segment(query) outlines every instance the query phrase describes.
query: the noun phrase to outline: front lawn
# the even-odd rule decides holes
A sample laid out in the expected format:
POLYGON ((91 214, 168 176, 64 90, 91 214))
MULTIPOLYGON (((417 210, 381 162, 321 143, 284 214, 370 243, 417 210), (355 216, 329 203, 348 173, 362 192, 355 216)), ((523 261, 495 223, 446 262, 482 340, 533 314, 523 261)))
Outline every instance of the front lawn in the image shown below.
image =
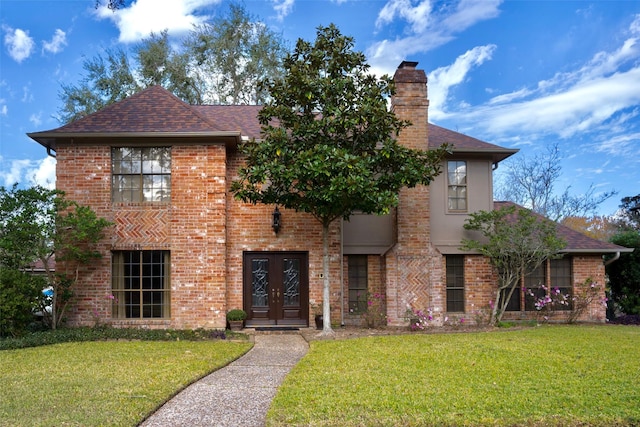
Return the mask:
POLYGON ((170 397, 193 381, 237 358, 252 346, 249 342, 216 341, 110 341, 65 343, 15 350, 0 351, 0 426, 134 426, 170 397))
POLYGON ((309 352, 284 381, 268 413, 268 426, 453 426, 470 425, 513 426, 579 426, 590 425, 617 426, 640 425, 640 328, 632 326, 603 326, 545 326, 509 331, 450 334, 419 334, 374 337, 339 341, 313 341, 309 352))

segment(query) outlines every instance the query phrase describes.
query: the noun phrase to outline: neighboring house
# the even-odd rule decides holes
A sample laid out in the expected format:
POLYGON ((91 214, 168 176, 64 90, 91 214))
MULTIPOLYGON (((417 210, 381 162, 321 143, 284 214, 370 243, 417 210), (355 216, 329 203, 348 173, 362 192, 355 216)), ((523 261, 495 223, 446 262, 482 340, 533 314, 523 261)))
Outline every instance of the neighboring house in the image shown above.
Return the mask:
MULTIPOLYGON (((312 315, 311 306, 322 303, 322 227, 311 215, 279 208, 281 227, 276 231, 273 226, 275 206, 254 205, 236 201, 229 188, 244 160, 236 148, 241 141, 261 137, 257 114, 261 106, 189 106, 161 87, 152 87, 100 111, 53 130, 28 134, 57 158, 57 188, 66 192, 69 198, 93 208, 98 215, 114 223, 100 247, 103 257, 81 271, 74 304, 67 313, 71 325, 93 324, 97 317, 114 325, 159 328, 224 328, 226 311, 243 307, 248 313, 247 326, 308 326, 312 315)), ((413 123, 398 138, 406 146, 424 149, 446 143, 454 144, 453 152, 443 164, 443 172, 431 185, 401 190, 399 207, 387 216, 354 215, 349 222, 336 221, 330 228, 331 320, 345 324, 358 323, 369 292, 384 295, 390 325, 404 325, 406 308, 432 309, 439 320, 453 314, 473 318, 473 312, 493 300, 497 282, 485 257, 459 251, 461 238, 468 236, 462 226, 471 211, 494 209, 492 172, 500 161, 517 153, 428 123, 427 76, 411 62, 403 62, 395 73, 396 92, 391 105, 398 117, 413 123)), ((544 280, 562 280, 563 287, 571 287, 591 276, 604 291, 603 254, 616 253, 626 248, 598 241, 559 227, 569 244, 558 267, 552 260, 544 280)), ((582 320, 605 321, 605 309, 595 304, 582 320)), ((523 302, 516 307, 518 317, 528 315, 523 302)))

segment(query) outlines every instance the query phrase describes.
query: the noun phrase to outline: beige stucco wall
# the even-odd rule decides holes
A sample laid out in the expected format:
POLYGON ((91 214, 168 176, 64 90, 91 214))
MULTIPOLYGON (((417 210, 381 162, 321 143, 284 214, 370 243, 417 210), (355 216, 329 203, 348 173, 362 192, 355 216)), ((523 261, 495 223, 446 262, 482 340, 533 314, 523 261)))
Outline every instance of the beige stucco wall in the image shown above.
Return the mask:
POLYGON ((491 159, 467 159, 463 157, 455 157, 448 160, 463 160, 467 162, 467 197, 468 213, 448 212, 447 194, 447 159, 443 163, 442 172, 430 186, 431 235, 432 243, 443 254, 463 253, 458 249, 463 238, 480 238, 464 230, 463 226, 469 213, 481 210, 489 211, 493 209, 492 164, 491 159))

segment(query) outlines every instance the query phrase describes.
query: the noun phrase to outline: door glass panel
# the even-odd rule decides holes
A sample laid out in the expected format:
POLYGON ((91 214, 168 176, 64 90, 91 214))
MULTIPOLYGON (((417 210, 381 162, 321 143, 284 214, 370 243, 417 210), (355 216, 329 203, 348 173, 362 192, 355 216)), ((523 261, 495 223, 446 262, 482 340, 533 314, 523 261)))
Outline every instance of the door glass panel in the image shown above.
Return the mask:
POLYGON ((283 303, 285 307, 290 306, 300 306, 300 259, 289 259, 285 258, 283 261, 283 276, 284 298, 283 303))
POLYGON ((268 307, 268 288, 269 284, 268 273, 268 259, 256 259, 258 258, 252 260, 252 306, 257 307, 268 307))

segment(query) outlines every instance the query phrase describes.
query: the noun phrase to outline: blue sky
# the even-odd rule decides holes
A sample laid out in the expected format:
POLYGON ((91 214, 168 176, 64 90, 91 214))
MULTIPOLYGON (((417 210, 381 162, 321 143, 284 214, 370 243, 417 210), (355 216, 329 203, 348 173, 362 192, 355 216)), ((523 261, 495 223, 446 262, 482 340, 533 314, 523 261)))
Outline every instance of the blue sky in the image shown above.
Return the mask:
MULTIPOLYGON (((522 150, 516 156, 532 157, 558 142, 563 160, 559 190, 571 185, 572 194, 580 194, 593 185, 596 191, 617 190, 619 194, 600 206, 599 214, 614 214, 621 197, 640 194, 640 1, 529 1, 461 0, 457 1, 371 0, 256 0, 244 2, 245 8, 292 44, 299 38, 314 40, 316 26, 335 23, 344 34, 355 37, 357 49, 365 52, 373 71, 392 74, 402 60, 418 61, 429 77, 430 122, 506 147, 522 150)), ((61 124, 56 118, 61 103, 59 96, 61 84, 76 84, 83 76, 82 62, 110 49, 130 47, 152 32, 168 29, 171 36, 182 37, 194 24, 228 9, 223 0, 136 0, 117 12, 94 8, 94 0, 0 0, 0 185, 36 183, 54 185, 55 161, 25 133, 56 128, 61 124)))

